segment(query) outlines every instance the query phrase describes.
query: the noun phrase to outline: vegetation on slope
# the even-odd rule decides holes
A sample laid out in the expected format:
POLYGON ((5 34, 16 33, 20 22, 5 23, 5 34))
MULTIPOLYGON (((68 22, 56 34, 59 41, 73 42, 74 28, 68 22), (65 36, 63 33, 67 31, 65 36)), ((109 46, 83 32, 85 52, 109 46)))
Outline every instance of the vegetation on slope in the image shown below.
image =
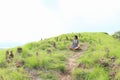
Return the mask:
POLYGON ((9 61, 10 62, 6 61, 5 57, 5 50, 1 50, 0 53, 0 80, 33 80, 37 79, 50 80, 58 80, 59 74, 60 73, 66 73, 67 69, 66 65, 67 59, 75 54, 77 52, 71 51, 68 48, 71 44, 74 35, 78 35, 79 37, 80 44, 87 43, 89 44, 89 48, 77 61, 76 67, 74 71, 72 73, 74 80, 119 80, 120 78, 120 73, 119 69, 120 63, 120 50, 119 52, 120 46, 120 42, 109 35, 105 33, 72 33, 70 34, 65 34, 55 37, 43 40, 41 40, 37 42, 33 42, 22 46, 22 53, 18 54, 17 52, 17 48, 10 49, 8 50, 12 50, 14 54, 14 56, 13 60, 9 61), (23 65, 19 66, 18 67, 19 62, 23 62, 23 65))
POLYGON ((115 38, 120 40, 120 31, 116 31, 118 32, 115 32, 112 36, 115 38))
POLYGON ((116 40, 110 36, 105 34, 98 33, 94 34, 95 33, 91 34, 93 33, 90 34, 86 37, 89 38, 89 42, 91 37, 91 39, 90 46, 87 52, 78 59, 78 67, 77 65, 75 72, 74 70, 73 75, 75 79, 76 80, 119 80, 120 78, 120 50, 119 51, 120 47, 120 42, 117 40, 116 40))

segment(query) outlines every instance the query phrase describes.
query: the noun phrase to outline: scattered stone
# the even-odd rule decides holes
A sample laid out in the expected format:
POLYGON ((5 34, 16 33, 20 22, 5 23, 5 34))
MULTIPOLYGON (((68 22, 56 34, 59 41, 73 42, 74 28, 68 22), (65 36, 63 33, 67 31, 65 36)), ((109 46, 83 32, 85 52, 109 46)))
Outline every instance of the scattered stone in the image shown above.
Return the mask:
POLYGON ((9 57, 9 51, 7 49, 5 56, 6 56, 6 61, 9 57))
POLYGON ((13 59, 14 57, 14 55, 12 51, 11 52, 10 50, 9 59, 13 59))
POLYGON ((108 67, 109 65, 108 61, 107 63, 106 60, 103 58, 100 59, 100 64, 104 67, 108 67))
POLYGON ((57 43, 53 42, 53 47, 56 48, 56 44, 57 43))
POLYGON ((86 68, 85 64, 80 63, 78 66, 78 68, 82 68, 85 69, 86 68))
POLYGON ((109 59, 111 59, 111 62, 115 62, 116 59, 115 56, 113 56, 109 59))
POLYGON ((116 73, 115 71, 111 71, 109 74, 110 78, 114 79, 113 78, 115 77, 116 73))
POLYGON ((115 59, 115 56, 112 56, 111 59, 115 59))
POLYGON ((16 64, 17 69, 18 68, 23 66, 24 65, 24 61, 22 59, 21 61, 17 61, 16 64))
POLYGON ((17 53, 22 53, 22 48, 20 47, 17 48, 17 53))
POLYGON ((24 66, 24 73, 30 73, 30 69, 29 68, 24 66))
POLYGON ((119 69, 119 66, 116 64, 112 64, 112 66, 111 66, 113 71, 115 71, 119 69))
POLYGON ((42 79, 37 79, 38 77, 39 76, 37 71, 35 70, 31 70, 29 73, 29 77, 30 79, 28 80, 40 80, 42 79))
POLYGON ((106 62, 102 63, 103 67, 108 67, 110 65, 106 62))
POLYGON ((47 49, 47 54, 51 54, 52 51, 49 49, 47 49))
POLYGON ((36 52, 36 56, 39 56, 39 54, 40 53, 36 52))
POLYGON ((9 63, 12 61, 9 59, 7 59, 6 62, 9 63))
POLYGON ((5 56, 6 62, 10 63, 13 59, 14 57, 14 55, 12 51, 9 52, 7 49, 5 56))

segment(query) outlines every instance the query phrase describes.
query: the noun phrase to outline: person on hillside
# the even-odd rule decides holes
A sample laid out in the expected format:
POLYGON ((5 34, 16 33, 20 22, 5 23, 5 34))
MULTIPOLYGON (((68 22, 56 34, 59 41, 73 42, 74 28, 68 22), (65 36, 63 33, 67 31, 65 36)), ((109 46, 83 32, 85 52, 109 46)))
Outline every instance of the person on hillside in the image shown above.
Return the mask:
POLYGON ((70 48, 72 50, 78 50, 80 47, 78 39, 78 36, 76 35, 75 34, 74 39, 70 48))

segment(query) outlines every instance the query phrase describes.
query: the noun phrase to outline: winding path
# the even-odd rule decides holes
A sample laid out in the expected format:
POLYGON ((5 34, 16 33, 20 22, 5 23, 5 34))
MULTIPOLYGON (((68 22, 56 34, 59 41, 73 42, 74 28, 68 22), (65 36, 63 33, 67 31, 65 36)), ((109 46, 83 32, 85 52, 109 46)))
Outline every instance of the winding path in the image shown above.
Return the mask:
POLYGON ((82 45, 81 46, 81 51, 80 52, 76 52, 72 57, 67 60, 67 65, 66 63, 67 71, 66 73, 60 73, 59 76, 59 80, 73 80, 72 76, 72 72, 74 69, 76 65, 76 61, 80 56, 82 54, 88 49, 88 45, 86 43, 82 45))

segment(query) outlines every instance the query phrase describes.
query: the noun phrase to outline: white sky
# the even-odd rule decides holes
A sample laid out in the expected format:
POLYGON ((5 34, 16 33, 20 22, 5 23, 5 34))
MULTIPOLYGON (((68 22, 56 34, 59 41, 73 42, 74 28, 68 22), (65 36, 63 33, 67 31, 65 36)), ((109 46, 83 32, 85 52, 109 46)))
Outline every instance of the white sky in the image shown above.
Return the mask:
POLYGON ((40 40, 41 38, 54 36, 62 33, 83 31, 81 32, 87 31, 103 31, 110 32, 118 30, 120 30, 120 22, 119 24, 120 18, 120 0, 0 0, 0 42, 3 42, 12 41, 24 43, 32 41, 40 40))

